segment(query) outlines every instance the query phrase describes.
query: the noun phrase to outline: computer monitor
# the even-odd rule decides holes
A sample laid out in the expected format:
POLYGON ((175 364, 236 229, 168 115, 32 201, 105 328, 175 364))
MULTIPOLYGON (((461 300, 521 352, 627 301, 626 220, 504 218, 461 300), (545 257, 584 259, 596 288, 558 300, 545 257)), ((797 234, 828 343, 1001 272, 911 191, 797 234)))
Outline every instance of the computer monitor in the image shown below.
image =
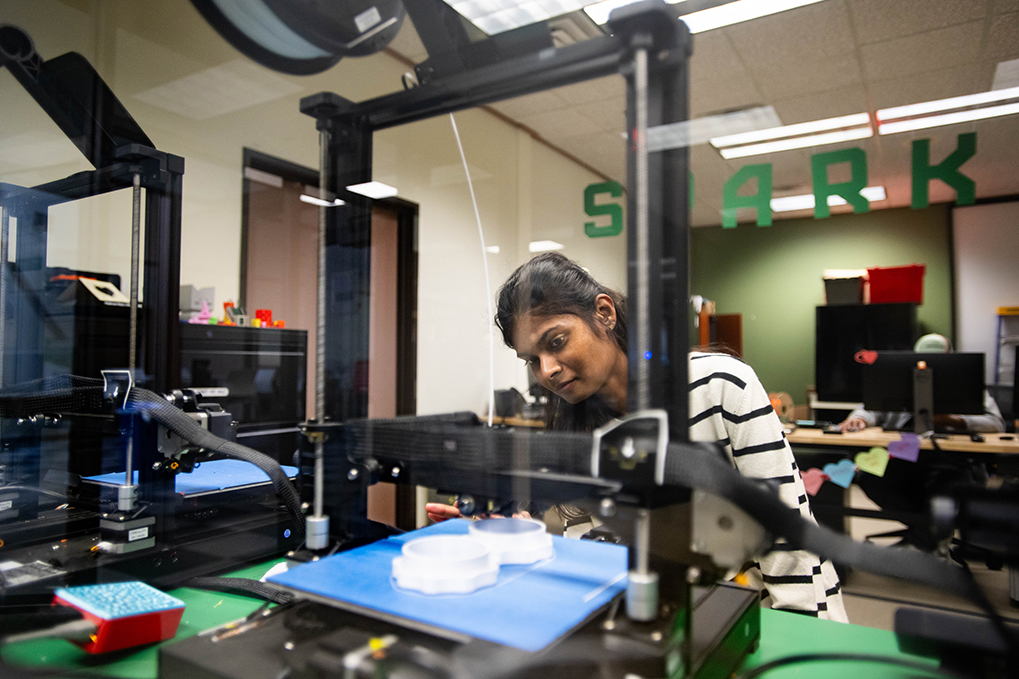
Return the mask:
POLYGON ((874 363, 863 366, 863 395, 864 407, 869 410, 892 412, 903 411, 914 412, 917 395, 914 391, 914 370, 921 361, 925 363, 932 386, 933 414, 984 414, 984 373, 985 355, 981 353, 926 353, 887 351, 878 351, 874 363))

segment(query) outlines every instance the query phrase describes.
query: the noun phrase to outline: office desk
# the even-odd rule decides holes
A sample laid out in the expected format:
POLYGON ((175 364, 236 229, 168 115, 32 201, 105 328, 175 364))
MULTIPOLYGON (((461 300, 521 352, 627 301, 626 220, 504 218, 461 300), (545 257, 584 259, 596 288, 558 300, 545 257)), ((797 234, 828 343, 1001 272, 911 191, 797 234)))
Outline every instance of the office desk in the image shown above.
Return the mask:
MULTIPOLYGON (((826 434, 822 429, 799 428, 785 436, 792 446, 820 446, 854 448, 886 447, 890 443, 901 439, 901 432, 887 432, 878 427, 873 427, 861 431, 838 434, 826 434)), ((940 450, 967 453, 1019 455, 1019 441, 1014 434, 983 434, 984 442, 975 442, 967 435, 950 435, 945 439, 939 439, 937 443, 940 450)), ((920 446, 922 450, 934 450, 933 443, 928 439, 921 439, 920 446)))
MULTIPOLYGON (((749 669, 783 657, 807 653, 862 653, 897 657, 937 667, 936 659, 900 652, 898 637, 892 632, 817 619, 792 613, 763 609, 762 614, 762 633, 758 650, 749 656, 743 667, 749 669)), ((89 671, 90 675, 117 677, 128 679, 157 679, 158 645, 114 654, 108 658, 91 656, 65 641, 33 641, 13 645, 4 649, 3 656, 7 662, 20 665, 39 665, 89 671)), ((186 602, 186 609, 175 639, 164 643, 170 643, 195 635, 204 630, 246 616, 262 605, 254 599, 235 595, 182 588, 169 592, 186 602)), ((855 679, 860 676, 876 678, 909 676, 900 670, 882 665, 829 661, 778 669, 767 674, 768 679, 799 676, 824 676, 828 679, 855 679)), ((260 578, 277 560, 238 571, 234 577, 260 578)))

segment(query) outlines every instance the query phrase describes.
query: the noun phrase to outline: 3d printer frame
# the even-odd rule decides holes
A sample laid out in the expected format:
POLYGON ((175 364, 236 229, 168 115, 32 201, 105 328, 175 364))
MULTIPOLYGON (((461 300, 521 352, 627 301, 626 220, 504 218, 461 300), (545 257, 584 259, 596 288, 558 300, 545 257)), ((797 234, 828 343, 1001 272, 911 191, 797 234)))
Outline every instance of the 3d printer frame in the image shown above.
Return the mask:
MULTIPOLYGON (((419 86, 357 104, 328 91, 301 99, 301 111, 315 119, 320 136, 321 186, 325 199, 341 198, 346 204, 320 211, 320 243, 332 252, 319 258, 326 289, 318 315, 326 319, 319 346, 329 347, 319 363, 320 397, 325 400, 320 418, 304 424, 307 443, 302 451, 302 490, 316 497, 315 506, 328 515, 330 543, 345 549, 381 536, 367 518, 366 489, 378 480, 476 492, 480 498, 509 498, 523 483, 532 497, 631 503, 637 512, 677 505, 689 505, 689 490, 656 486, 639 465, 634 474, 617 469, 623 478, 581 480, 574 465, 571 474, 467 471, 397 453, 399 446, 378 445, 385 437, 418 436, 423 443, 428 425, 450 426, 438 435, 450 451, 474 438, 488 453, 531 435, 507 431, 489 433, 468 425, 473 416, 451 417, 444 422, 424 418, 357 424, 374 443, 366 448, 353 442, 348 423, 366 417, 365 402, 357 397, 356 359, 367 354, 367 309, 352 311, 344 302, 353 290, 367 290, 369 277, 370 201, 345 188, 371 180, 372 139, 375 131, 505 99, 608 75, 621 74, 627 82, 628 270, 629 348, 628 406, 631 413, 663 412, 663 443, 689 443, 688 427, 689 163, 685 146, 647 153, 647 129, 687 121, 688 61, 691 51, 690 31, 662 2, 643 2, 617 10, 608 21, 612 34, 563 48, 549 49, 469 70, 435 74, 433 58, 417 69, 419 86)), ((671 571, 673 612, 692 606, 685 569, 671 571)), ((647 543, 680 526, 655 525, 642 537, 638 526, 634 538, 646 548, 630 550, 631 562, 647 558, 647 543)), ((689 626, 683 634, 684 662, 691 662, 689 626)), ((665 449, 659 440, 650 440, 645 449, 665 449)), ((416 1, 406 3, 416 23, 416 1)), ((434 42, 423 36, 431 55, 434 42)))

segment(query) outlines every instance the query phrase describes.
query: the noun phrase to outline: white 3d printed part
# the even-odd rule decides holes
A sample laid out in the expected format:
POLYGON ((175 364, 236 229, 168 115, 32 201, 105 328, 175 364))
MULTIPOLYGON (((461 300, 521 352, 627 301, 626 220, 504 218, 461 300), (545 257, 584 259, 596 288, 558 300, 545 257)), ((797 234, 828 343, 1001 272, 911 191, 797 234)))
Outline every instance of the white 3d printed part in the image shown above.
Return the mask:
POLYGON ((402 546, 402 555, 393 559, 392 573, 398 587, 430 594, 443 594, 452 593, 465 594, 495 583, 499 572, 499 561, 485 544, 464 536, 430 536, 408 541, 402 546))
POLYGON ((551 557, 554 553, 552 536, 547 533, 545 524, 534 519, 512 518, 494 518, 473 522, 469 528, 469 537, 487 546, 493 553, 501 564, 530 564, 551 557))

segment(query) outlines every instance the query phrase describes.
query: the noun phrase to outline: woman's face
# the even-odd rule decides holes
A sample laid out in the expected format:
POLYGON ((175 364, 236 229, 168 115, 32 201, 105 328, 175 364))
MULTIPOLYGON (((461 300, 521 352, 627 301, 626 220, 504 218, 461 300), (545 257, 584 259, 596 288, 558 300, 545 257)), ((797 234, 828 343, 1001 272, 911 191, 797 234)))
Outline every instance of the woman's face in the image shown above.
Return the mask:
POLYGON ((576 315, 537 316, 529 314, 517 318, 513 334, 513 342, 518 356, 527 363, 539 383, 571 404, 575 404, 597 393, 612 407, 625 407, 626 387, 626 358, 615 341, 612 332, 616 319, 614 306, 607 295, 600 295, 593 328, 591 324, 576 315))

